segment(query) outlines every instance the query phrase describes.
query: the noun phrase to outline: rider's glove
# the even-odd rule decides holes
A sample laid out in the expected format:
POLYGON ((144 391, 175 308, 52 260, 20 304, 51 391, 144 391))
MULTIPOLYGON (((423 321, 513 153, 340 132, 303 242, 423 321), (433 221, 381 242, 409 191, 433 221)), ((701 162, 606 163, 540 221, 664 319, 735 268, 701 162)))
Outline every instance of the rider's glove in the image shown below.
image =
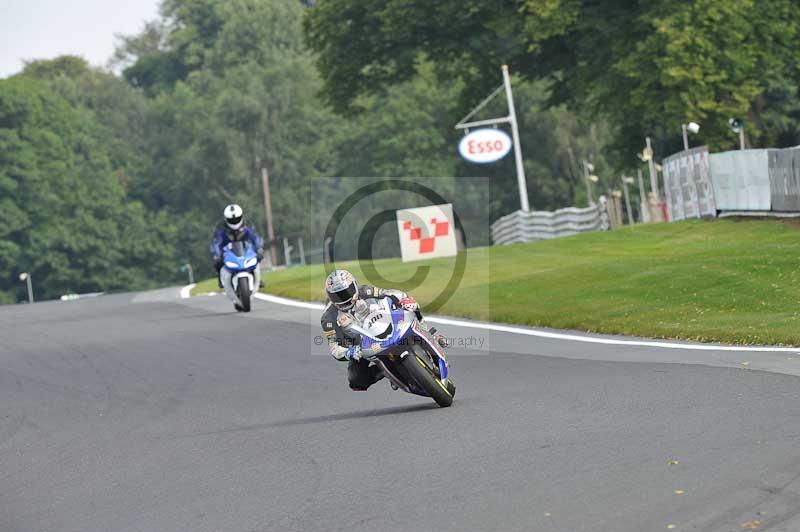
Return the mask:
POLYGON ((265 256, 265 252, 264 249, 260 248, 257 251, 258 260, 261 261, 263 261, 265 256))
POLYGON ((412 312, 418 310, 419 306, 418 302, 412 297, 408 296, 400 300, 400 305, 404 310, 412 312))
POLYGON ((360 346, 350 346, 347 350, 344 357, 348 360, 353 360, 357 361, 361 359, 362 355, 360 346))

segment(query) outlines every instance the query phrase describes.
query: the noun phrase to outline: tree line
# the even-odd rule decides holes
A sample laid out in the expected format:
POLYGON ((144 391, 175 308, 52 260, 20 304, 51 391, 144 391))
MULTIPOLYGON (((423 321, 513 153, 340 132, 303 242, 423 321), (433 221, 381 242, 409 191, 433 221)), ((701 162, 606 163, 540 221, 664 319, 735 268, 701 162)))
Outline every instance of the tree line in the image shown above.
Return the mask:
MULTIPOLYGON (((225 203, 239 202, 259 229, 265 231, 259 168, 266 165, 271 177, 276 235, 307 232, 310 198, 336 205, 347 191, 318 185, 322 176, 427 176, 450 180, 455 188, 460 177, 488 176, 491 193, 465 191, 487 208, 491 220, 519 208, 513 157, 488 166, 469 165, 457 156, 455 123, 500 83, 500 65, 508 64, 512 72, 529 192, 534 209, 551 209, 587 203, 579 161, 590 159, 608 184, 636 166, 644 135, 652 135, 660 155, 680 149, 679 123, 690 120, 703 123, 700 140, 719 150, 736 146, 725 125, 728 116, 745 116, 751 146, 798 145, 798 6, 791 0, 736 1, 708 0, 641 2, 558 0, 444 0, 433 3, 367 0, 162 0, 160 15, 137 34, 121 37, 110 69, 93 68, 77 57, 30 62, 23 71, 0 82, 0 303, 25 298, 19 272, 31 271, 38 297, 49 298, 68 292, 139 289, 181 281, 180 264, 191 262, 200 277, 212 274, 205 245, 225 203)), ((486 108, 486 117, 505 114, 502 97, 486 108)), ((486 232, 469 244, 489 244, 486 232)))

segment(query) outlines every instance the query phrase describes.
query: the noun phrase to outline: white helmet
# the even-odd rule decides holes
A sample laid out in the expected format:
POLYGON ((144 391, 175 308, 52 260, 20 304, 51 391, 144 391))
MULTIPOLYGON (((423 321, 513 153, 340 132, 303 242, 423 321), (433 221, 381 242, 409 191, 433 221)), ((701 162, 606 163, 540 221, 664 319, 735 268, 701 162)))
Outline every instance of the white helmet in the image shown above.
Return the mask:
POLYGON ((329 299, 338 309, 347 311, 351 309, 358 298, 358 285, 353 274, 346 270, 335 270, 326 277, 325 288, 329 299))
POLYGON ((231 230, 237 230, 243 226, 243 209, 237 204, 229 204, 224 209, 223 213, 226 224, 231 230))

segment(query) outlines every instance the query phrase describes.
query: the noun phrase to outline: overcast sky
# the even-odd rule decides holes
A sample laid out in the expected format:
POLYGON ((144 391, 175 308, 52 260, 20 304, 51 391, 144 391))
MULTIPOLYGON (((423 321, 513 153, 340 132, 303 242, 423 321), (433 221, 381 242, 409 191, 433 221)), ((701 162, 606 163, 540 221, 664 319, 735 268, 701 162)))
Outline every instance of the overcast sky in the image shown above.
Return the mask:
POLYGON ((81 55, 93 65, 104 65, 114 52, 114 34, 133 34, 142 29, 144 22, 157 16, 159 0, 0 0, 0 78, 6 77, 23 69, 23 60, 51 58, 65 54, 81 55))

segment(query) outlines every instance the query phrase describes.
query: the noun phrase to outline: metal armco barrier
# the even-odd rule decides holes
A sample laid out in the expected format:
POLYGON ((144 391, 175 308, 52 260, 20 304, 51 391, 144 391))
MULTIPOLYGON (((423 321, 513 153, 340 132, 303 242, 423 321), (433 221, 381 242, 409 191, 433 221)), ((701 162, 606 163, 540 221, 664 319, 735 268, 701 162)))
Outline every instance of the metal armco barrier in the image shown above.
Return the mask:
POLYGON ((553 212, 541 211, 534 211, 528 212, 518 211, 500 218, 491 225, 493 243, 497 245, 527 242, 573 235, 578 233, 605 230, 609 228, 608 217, 604 207, 597 205, 586 208, 564 208, 553 212))
POLYGON ((771 205, 773 211, 786 212, 800 212, 800 148, 791 148, 778 150, 768 150, 768 170, 770 187, 771 205))

